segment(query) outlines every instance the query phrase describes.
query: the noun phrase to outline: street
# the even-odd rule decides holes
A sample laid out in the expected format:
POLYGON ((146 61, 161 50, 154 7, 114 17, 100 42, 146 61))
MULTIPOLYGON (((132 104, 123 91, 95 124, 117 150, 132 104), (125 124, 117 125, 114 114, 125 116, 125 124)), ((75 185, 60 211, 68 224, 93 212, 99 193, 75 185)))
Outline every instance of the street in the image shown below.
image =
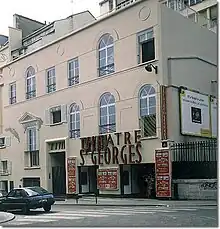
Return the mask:
POLYGON ((163 227, 168 226, 173 227, 217 227, 218 224, 217 219, 217 206, 171 207, 147 207, 143 206, 137 207, 126 207, 120 206, 116 207, 90 206, 59 205, 58 205, 53 205, 51 213, 46 213, 42 210, 32 210, 29 215, 24 215, 20 212, 12 212, 17 216, 14 220, 0 225, 4 227, 27 226, 33 227, 38 226, 43 227, 54 226, 63 227, 67 226, 78 227, 88 226, 97 227, 101 226, 104 227, 127 227, 131 226, 140 227, 163 227))

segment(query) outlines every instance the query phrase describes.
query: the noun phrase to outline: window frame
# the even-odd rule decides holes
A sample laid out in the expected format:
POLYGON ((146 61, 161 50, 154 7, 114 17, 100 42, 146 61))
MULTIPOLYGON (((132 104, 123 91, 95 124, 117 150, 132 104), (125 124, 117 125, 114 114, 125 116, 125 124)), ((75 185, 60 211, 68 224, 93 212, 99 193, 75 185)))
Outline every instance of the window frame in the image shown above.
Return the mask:
POLYGON ((38 130, 36 125, 31 126, 27 127, 26 131, 27 143, 27 152, 29 153, 28 158, 29 156, 29 164, 28 162, 29 167, 38 167, 40 165, 39 162, 39 151, 38 140, 39 142, 38 135, 38 130), (33 139, 30 138, 30 130, 32 130, 33 139))
POLYGON ((152 27, 149 28, 144 30, 138 33, 137 34, 137 47, 138 47, 137 49, 138 53, 137 58, 138 56, 138 64, 142 64, 154 61, 155 59, 156 61, 156 54, 155 43, 154 28, 152 27), (150 41, 154 41, 154 59, 146 61, 147 62, 142 62, 142 44, 150 42, 150 41), (141 36, 145 36, 145 39, 141 41, 141 36), (149 34, 150 34, 152 35, 147 35, 149 34), (146 37, 147 36, 147 39, 146 37))
POLYGON ((68 70, 68 85, 69 87, 79 84, 79 61, 78 57, 77 57, 73 59, 72 59, 67 62, 68 70), (71 70, 70 66, 72 63, 73 67, 71 70), (71 77, 71 71, 73 75, 71 77), (78 75, 77 73, 78 70, 78 75), (78 66, 76 66, 77 64, 78 66))
POLYGON ((75 139, 80 137, 80 122, 81 124, 80 117, 80 108, 78 104, 74 103, 70 105, 69 110, 69 130, 70 138, 71 138, 75 139), (79 123, 79 128, 77 128, 77 123, 79 123), (77 116, 79 116, 79 120, 77 120, 77 116), (73 129, 72 127, 73 125, 73 129), (72 110, 73 109, 75 110, 72 110))
POLYGON ((9 104, 11 104, 11 105, 17 102, 16 99, 16 82, 13 82, 9 84, 9 104), (14 89, 13 91, 13 87, 14 85, 14 89))
POLYGON ((156 137, 157 137, 157 119, 156 121, 157 113, 157 92, 155 87, 151 84, 146 84, 142 86, 139 91, 139 99, 138 97, 139 103, 139 116, 140 124, 142 128, 141 129, 143 137, 149 138, 156 137), (155 122, 154 130, 152 131, 156 134, 149 134, 149 132, 145 131, 144 127, 148 120, 146 119, 148 118, 153 118, 155 122), (141 115, 141 100, 145 100, 146 102, 147 114, 145 115, 141 115), (154 106, 149 106, 149 104, 150 98, 155 98, 155 102, 154 106), (143 90, 149 86, 150 88, 147 94, 143 96, 142 95, 143 90), (151 107, 155 107, 155 111, 154 113, 150 113, 150 109, 151 107), (154 89, 154 93, 153 94, 149 94, 149 93, 151 90, 152 87, 154 89))
POLYGON ((99 77, 103 77, 113 73, 115 72, 115 68, 114 47, 114 40, 113 36, 109 33, 104 33, 99 40, 98 45, 98 75, 99 77), (109 41, 111 38, 113 42, 111 43, 106 43, 104 47, 100 48, 101 42, 105 43, 104 42, 103 39, 104 41, 105 36, 109 36, 108 37, 107 41, 109 41), (114 63, 108 64, 108 58, 112 58, 114 63), (108 57, 108 51, 111 47, 112 49, 112 55, 109 55, 108 57), (104 59, 105 65, 106 66, 101 66, 101 64, 100 64, 102 59, 104 59), (101 52, 103 52, 103 50, 105 54, 103 58, 101 58, 101 52), (104 71, 103 72, 103 73, 100 72, 104 71))
POLYGON ((36 96, 36 74, 35 69, 31 66, 27 68, 26 73, 26 98, 27 100, 33 98, 37 97, 36 96), (30 81, 30 85, 29 83, 28 81, 30 81), (30 72, 30 76, 29 74, 30 72))
POLYGON ((55 92, 56 90, 56 72, 55 67, 56 66, 52 67, 46 70, 46 93, 50 94, 51 93, 55 92), (51 76, 50 74, 51 72, 51 76))
MULTIPOLYGON (((100 96, 99 103, 99 133, 101 134, 112 133, 116 132, 116 103, 115 98, 113 94, 109 92, 106 92, 100 96), (104 105, 101 105, 102 101, 105 97, 106 96, 110 95, 114 100, 113 104, 108 102, 108 103, 104 105), (103 117, 106 117, 107 122, 104 124, 102 124, 102 121, 101 121, 103 117), (114 116, 114 118, 115 122, 113 123, 110 122, 110 116, 114 116), (106 115, 102 115, 102 112, 103 108, 106 108, 107 112, 106 111, 106 115), (114 113, 112 114, 110 114, 110 107, 114 107, 114 113), (104 127, 104 132, 103 130, 104 127)), ((112 98, 109 98, 109 102, 110 100, 112 98)))

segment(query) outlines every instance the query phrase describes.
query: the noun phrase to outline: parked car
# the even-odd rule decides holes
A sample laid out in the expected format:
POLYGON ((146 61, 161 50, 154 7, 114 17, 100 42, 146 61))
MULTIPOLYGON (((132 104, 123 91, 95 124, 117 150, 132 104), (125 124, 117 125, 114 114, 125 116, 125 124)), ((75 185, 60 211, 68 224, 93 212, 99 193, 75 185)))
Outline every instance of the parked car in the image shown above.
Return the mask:
POLYGON ((8 193, 4 190, 0 190, 0 198, 6 196, 7 194, 8 193))
POLYGON ((30 209, 44 208, 45 212, 49 212, 51 210, 51 206, 55 203, 54 195, 41 187, 26 187, 24 188, 15 188, 10 191, 5 197, 1 197, 0 200, 0 210, 4 211, 11 210, 21 210, 26 214, 28 213, 30 209))

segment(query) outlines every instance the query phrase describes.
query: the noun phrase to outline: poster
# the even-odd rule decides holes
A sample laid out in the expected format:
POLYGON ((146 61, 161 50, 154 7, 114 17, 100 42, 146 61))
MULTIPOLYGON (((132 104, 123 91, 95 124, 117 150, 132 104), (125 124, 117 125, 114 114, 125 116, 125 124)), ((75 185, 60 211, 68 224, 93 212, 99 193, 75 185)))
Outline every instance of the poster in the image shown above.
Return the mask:
POLYGON ((118 168, 109 168, 107 169, 98 169, 98 177, 97 181, 98 183, 97 185, 99 190, 118 190, 118 168))
POLYGON ((210 112, 210 100, 208 95, 205 95, 200 93, 185 89, 182 88, 180 91, 180 111, 181 133, 185 135, 188 135, 204 137, 211 137, 211 133, 210 112))
POLYGON ((67 167, 68 183, 68 194, 72 194, 76 193, 76 158, 74 157, 70 157, 68 158, 67 159, 67 167))
POLYGON ((211 111, 211 120, 212 136, 213 138, 217 138, 217 125, 218 127, 217 118, 217 99, 212 97, 210 97, 211 111))
POLYGON ((166 91, 166 87, 162 85, 160 87, 160 99, 161 115, 161 140, 166 140, 167 138, 167 104, 166 99, 167 101, 166 91))
POLYGON ((171 197, 172 193, 171 192, 171 183, 172 179, 171 175, 172 173, 171 168, 171 160, 170 153, 169 149, 164 148, 155 151, 155 162, 156 188, 156 196, 159 197, 171 197))

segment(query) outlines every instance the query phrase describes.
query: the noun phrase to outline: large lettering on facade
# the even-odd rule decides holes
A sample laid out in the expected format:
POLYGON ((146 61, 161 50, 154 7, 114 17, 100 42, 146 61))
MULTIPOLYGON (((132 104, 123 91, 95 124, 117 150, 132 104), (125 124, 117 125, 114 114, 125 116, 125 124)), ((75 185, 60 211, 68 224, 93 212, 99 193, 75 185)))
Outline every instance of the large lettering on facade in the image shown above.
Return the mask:
POLYGON ((134 138, 132 143, 131 137, 131 133, 129 132, 109 134, 107 135, 94 136, 85 138, 81 138, 81 146, 80 155, 82 162, 79 164, 84 165, 85 163, 85 155, 91 155, 91 160, 94 165, 109 164, 120 164, 120 162, 123 164, 128 164, 141 163, 142 160, 140 134, 140 130, 134 130, 134 138))

